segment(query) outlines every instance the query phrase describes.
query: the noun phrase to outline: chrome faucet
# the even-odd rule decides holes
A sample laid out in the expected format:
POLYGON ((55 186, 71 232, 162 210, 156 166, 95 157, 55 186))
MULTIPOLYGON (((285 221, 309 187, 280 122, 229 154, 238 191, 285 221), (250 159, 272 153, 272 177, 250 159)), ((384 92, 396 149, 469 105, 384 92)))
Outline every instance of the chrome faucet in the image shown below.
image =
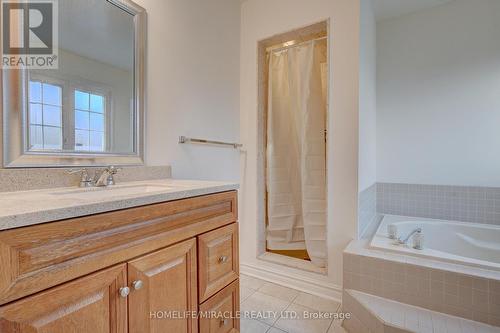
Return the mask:
POLYGON ((417 228, 411 232, 406 238, 402 239, 400 238, 402 237, 398 237, 397 241, 399 244, 406 245, 412 236, 413 236, 418 233, 420 233, 422 232, 422 228, 417 228))
POLYGON ((121 169, 113 166, 109 166, 100 172, 96 170, 93 178, 89 176, 88 168, 77 169, 73 170, 68 170, 68 174, 82 173, 80 178, 79 187, 102 187, 106 186, 115 185, 114 176, 121 169))
POLYGON ((113 166, 109 166, 102 171, 100 176, 97 179, 97 173, 96 171, 96 176, 97 180, 95 182, 95 186, 98 187, 115 185, 114 176, 120 169, 113 166))

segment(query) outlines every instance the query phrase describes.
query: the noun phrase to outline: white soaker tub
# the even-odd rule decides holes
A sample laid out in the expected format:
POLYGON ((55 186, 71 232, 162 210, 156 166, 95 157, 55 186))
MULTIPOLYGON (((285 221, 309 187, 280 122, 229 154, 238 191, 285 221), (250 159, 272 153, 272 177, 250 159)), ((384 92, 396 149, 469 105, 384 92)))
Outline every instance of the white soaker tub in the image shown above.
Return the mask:
POLYGON ((479 267, 487 269, 500 271, 500 226, 493 225, 459 222, 433 219, 386 215, 381 222, 377 231, 372 239, 369 247, 423 257, 479 267), (405 245, 396 244, 395 240, 389 238, 387 228, 390 223, 397 226, 397 235, 404 239, 412 231, 417 228, 421 228, 424 239, 423 250, 412 249, 412 239, 405 245))

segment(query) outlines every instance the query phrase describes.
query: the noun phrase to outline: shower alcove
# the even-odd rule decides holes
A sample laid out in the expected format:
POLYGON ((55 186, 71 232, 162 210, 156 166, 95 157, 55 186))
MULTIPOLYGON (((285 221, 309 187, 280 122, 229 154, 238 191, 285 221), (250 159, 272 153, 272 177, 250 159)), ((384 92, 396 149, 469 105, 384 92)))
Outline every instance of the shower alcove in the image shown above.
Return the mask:
POLYGON ((327 141, 329 45, 328 21, 324 21, 270 37, 258 43, 258 214, 258 259, 318 273, 326 274, 327 252, 326 237, 327 215, 327 141))

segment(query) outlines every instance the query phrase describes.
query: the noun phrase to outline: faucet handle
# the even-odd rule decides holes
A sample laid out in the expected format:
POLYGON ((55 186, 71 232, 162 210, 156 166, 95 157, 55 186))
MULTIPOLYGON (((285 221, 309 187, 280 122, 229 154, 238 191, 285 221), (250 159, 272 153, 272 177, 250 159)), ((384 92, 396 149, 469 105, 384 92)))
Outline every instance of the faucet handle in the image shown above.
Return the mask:
POLYGON ((83 168, 79 169, 70 169, 65 171, 72 176, 72 174, 81 173, 80 181, 79 186, 82 187, 88 187, 92 185, 92 180, 89 175, 88 172, 87 168, 83 168))
POLYGON ((99 176, 98 184, 102 184, 104 181, 104 186, 116 185, 115 184, 114 175, 116 175, 121 169, 122 168, 117 168, 114 166, 109 166, 104 169, 104 170, 100 177, 99 176))
POLYGON ((68 174, 85 173, 87 173, 87 169, 85 168, 82 168, 78 169, 67 169, 66 172, 68 174))
POLYGON ((87 168, 83 168, 79 169, 69 169, 65 171, 70 175, 80 173, 81 175, 81 179, 83 180, 85 179, 86 181, 89 177, 88 171, 87 168))
POLYGON ((105 169, 112 175, 114 175, 118 173, 118 171, 122 170, 122 168, 118 168, 114 166, 110 166, 105 169))

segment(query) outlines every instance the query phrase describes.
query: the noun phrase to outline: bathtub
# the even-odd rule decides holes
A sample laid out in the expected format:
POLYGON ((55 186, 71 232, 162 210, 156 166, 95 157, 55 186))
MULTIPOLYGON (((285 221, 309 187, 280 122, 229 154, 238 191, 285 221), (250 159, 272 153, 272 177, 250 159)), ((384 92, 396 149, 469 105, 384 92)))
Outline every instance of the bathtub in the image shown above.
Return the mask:
POLYGON ((376 249, 392 252, 397 252, 409 255, 474 266, 486 269, 500 271, 500 226, 483 224, 470 223, 399 216, 386 215, 381 222, 376 233, 371 240, 370 247, 376 249), (400 245, 388 237, 387 227, 390 223, 397 226, 397 234, 404 238, 414 229, 421 228, 424 236, 423 250, 412 249, 412 240, 410 239, 407 245, 400 245))

